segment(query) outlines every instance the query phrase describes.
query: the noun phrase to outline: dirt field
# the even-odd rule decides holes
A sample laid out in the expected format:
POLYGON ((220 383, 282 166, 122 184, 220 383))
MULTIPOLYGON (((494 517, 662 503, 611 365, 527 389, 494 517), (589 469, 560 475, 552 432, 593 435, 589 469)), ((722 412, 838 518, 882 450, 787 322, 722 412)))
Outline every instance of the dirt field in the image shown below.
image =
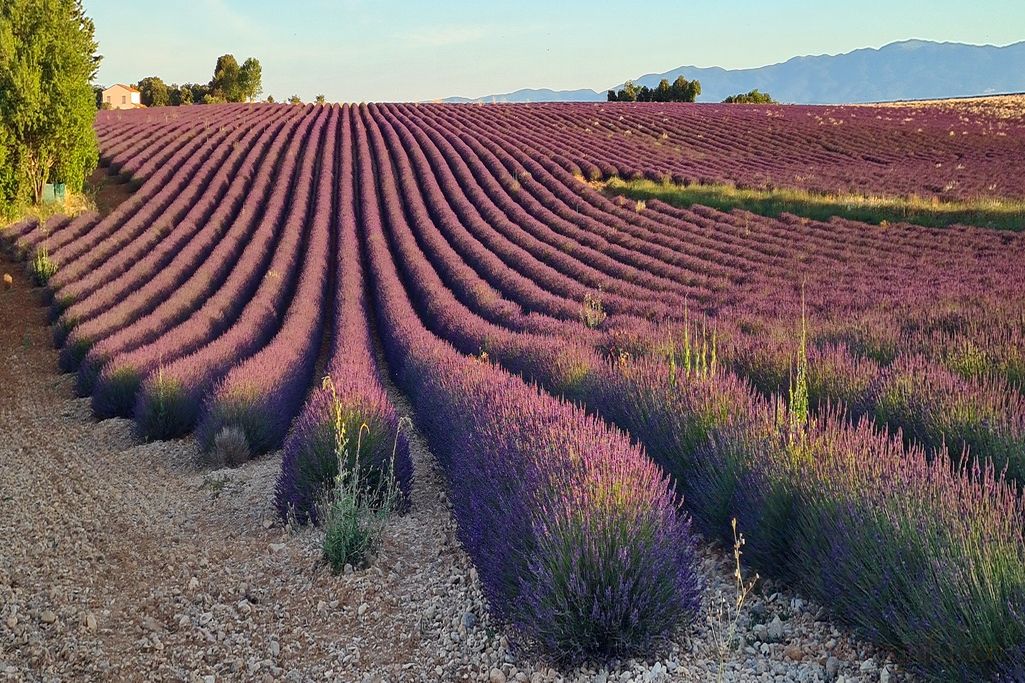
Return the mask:
POLYGON ((1025 119, 1025 94, 1014 94, 977 97, 932 100, 899 101, 874 104, 869 106, 917 107, 936 107, 945 109, 966 111, 1002 119, 1025 119))

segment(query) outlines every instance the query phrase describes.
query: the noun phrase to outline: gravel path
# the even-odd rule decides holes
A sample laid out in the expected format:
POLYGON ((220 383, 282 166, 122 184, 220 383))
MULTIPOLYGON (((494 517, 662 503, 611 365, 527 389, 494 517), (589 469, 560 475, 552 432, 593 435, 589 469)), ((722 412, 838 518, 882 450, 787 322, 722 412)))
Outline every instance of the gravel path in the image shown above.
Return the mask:
MULTIPOLYGON (((319 532, 283 528, 274 515, 270 501, 280 455, 267 457, 235 470, 206 471, 196 465, 197 449, 192 439, 144 444, 134 437, 128 420, 93 421, 87 400, 73 398, 71 375, 59 376, 42 306, 17 265, 4 260, 0 267, 16 277, 13 290, 0 290, 0 679, 21 680, 554 681, 713 681, 720 658, 704 618, 666 645, 658 661, 625 661, 601 670, 558 671, 530 657, 518 657, 489 621, 474 570, 458 543, 442 480, 423 442, 414 434, 415 485, 411 512, 390 522, 381 551, 370 569, 334 576, 319 561, 319 532)), ((725 680, 813 681, 817 680, 880 681, 911 680, 878 652, 835 629, 818 608, 762 582, 741 611, 737 647, 725 656, 725 680)), ((713 611, 717 591, 732 600, 732 558, 707 548, 704 566, 713 611)))

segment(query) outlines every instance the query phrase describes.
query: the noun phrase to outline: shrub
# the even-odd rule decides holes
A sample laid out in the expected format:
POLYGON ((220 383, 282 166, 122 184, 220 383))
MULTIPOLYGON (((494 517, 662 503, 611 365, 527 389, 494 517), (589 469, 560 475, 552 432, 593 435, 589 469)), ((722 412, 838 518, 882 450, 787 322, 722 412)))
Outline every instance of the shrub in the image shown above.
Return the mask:
POLYGON ((30 271, 32 278, 38 286, 45 286, 58 269, 58 264, 49 256, 47 248, 43 244, 36 252, 33 260, 30 265, 30 271))
POLYGON ((596 293, 589 292, 585 294, 581 308, 580 317, 584 325, 590 329, 596 329, 606 320, 607 316, 604 310, 601 290, 596 293))
POLYGON ((245 434, 239 427, 229 426, 221 429, 217 434, 214 440, 214 455, 215 459, 227 466, 237 466, 249 461, 251 452, 245 434))

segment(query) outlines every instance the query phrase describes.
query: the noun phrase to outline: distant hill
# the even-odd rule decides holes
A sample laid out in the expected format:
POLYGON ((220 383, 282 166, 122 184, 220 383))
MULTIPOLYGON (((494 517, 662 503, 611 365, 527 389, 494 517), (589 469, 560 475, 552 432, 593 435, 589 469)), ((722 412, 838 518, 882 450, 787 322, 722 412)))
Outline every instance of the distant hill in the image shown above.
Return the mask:
POLYGON ((476 99, 457 97, 446 98, 444 102, 455 103, 486 102, 539 102, 576 101, 594 101, 598 99, 595 91, 587 89, 571 90, 529 89, 522 89, 511 93, 476 99))
MULTIPOLYGON (((700 80, 703 87, 699 102, 719 102, 730 95, 755 89, 770 93, 777 101, 804 104, 855 103, 894 100, 942 98, 1025 91, 1025 41, 1003 46, 908 40, 889 44, 881 48, 865 48, 842 54, 794 57, 782 63, 757 68, 728 70, 718 67, 682 66, 663 73, 648 74, 633 79, 636 84, 653 87, 664 77, 671 82, 679 75, 700 80)), ((447 102, 603 101, 609 88, 566 90, 530 89, 473 99, 448 97, 447 102)))

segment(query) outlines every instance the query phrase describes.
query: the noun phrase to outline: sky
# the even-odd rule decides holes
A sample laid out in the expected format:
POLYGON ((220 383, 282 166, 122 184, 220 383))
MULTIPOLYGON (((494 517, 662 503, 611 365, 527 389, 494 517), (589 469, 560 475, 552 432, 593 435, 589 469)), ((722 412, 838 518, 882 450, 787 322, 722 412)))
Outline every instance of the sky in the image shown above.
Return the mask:
POLYGON ((1018 0, 934 0, 927 2, 864 0, 838 2, 671 0, 632 3, 597 0, 462 0, 433 2, 386 0, 188 0, 173 2, 144 0, 83 0, 87 13, 95 22, 102 60, 97 81, 104 85, 135 82, 155 74, 168 83, 209 82, 218 55, 233 53, 240 63, 250 55, 262 62, 263 92, 281 100, 296 93, 306 102, 323 93, 329 101, 422 101, 454 96, 475 97, 537 87, 560 89, 592 88, 600 91, 647 73, 662 72, 684 65, 742 68, 777 63, 798 55, 835 54, 911 38, 1002 45, 1025 40, 1025 3, 1018 0))

